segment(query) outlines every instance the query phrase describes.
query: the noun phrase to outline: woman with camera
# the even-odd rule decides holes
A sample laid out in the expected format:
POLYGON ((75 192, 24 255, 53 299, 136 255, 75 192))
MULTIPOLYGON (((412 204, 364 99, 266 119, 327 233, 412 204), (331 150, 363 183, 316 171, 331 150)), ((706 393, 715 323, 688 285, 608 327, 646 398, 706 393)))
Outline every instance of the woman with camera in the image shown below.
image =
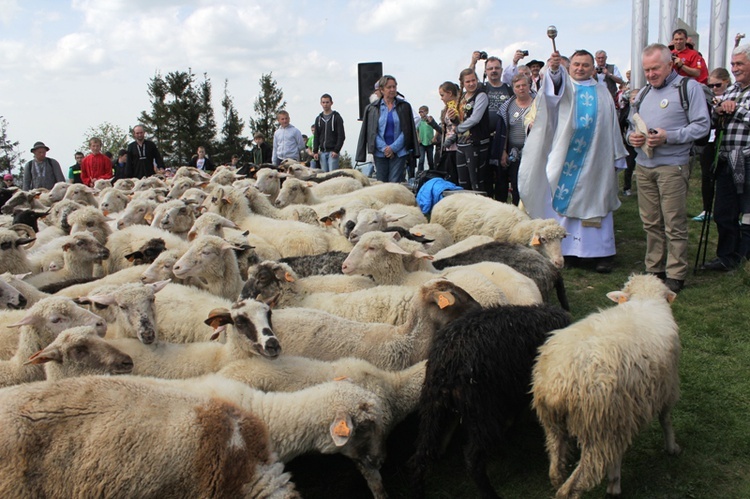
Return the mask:
POLYGON ((478 79, 474 70, 467 68, 460 73, 461 96, 456 110, 449 108, 446 113, 446 118, 456 124, 457 139, 458 143, 456 157, 458 180, 458 184, 465 189, 487 192, 492 180, 487 163, 489 153, 490 135, 489 117, 487 113, 488 103, 487 95, 479 87, 478 79))
POLYGON ((505 132, 504 137, 499 138, 503 144, 496 189, 496 199, 501 202, 507 202, 509 184, 512 190, 512 201, 514 205, 518 205, 520 200, 518 189, 518 171, 527 131, 523 121, 532 106, 533 102, 530 92, 530 81, 524 74, 517 74, 512 80, 514 96, 502 105, 498 113, 504 125, 498 125, 498 129, 502 128, 505 132))

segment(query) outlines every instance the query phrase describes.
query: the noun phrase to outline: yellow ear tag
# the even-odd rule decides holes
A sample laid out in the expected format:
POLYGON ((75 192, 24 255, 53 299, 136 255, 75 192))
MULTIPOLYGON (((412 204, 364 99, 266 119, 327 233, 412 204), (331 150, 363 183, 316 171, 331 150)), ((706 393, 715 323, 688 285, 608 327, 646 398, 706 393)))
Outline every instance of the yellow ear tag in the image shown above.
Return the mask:
POLYGON ((418 237, 423 237, 424 234, 420 232, 414 232, 413 234, 418 237))
POLYGON ((439 308, 443 309, 454 304, 455 303, 455 299, 451 294, 447 293, 440 293, 438 297, 438 301, 437 301, 439 308))
POLYGON ((145 220, 150 223, 151 223, 153 219, 153 215, 152 214, 148 214, 144 216, 144 220, 145 220))
POLYGON ((294 282, 294 278, 292 276, 289 272, 286 272, 284 276, 285 280, 288 282, 294 282))
POLYGON ((618 298, 618 304, 626 303, 628 300, 629 299, 625 296, 623 295, 618 298))
POLYGON ((536 235, 534 235, 532 239, 531 244, 533 246, 537 246, 541 245, 541 243, 539 237, 536 235))
POLYGON ((333 381, 342 381, 348 379, 347 376, 339 376, 334 378, 333 381))
POLYGON ((350 428, 349 428, 344 420, 342 420, 334 426, 333 432, 336 436, 345 437, 349 437, 351 432, 350 428))

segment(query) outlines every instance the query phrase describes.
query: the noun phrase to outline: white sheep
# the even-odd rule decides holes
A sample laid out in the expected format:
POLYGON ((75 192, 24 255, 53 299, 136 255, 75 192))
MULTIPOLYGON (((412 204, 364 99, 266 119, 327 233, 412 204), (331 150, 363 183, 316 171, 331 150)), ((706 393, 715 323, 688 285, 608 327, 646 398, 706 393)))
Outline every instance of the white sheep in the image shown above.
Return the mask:
POLYGON ((48 207, 52 206, 63 199, 68 188, 71 185, 66 182, 57 182, 49 192, 44 192, 39 195, 38 200, 44 205, 48 207))
POLYGON ((323 253, 332 250, 348 251, 351 247, 350 243, 340 235, 329 232, 322 228, 290 220, 275 220, 252 213, 242 191, 230 188, 217 187, 206 201, 209 205, 209 210, 219 214, 233 221, 243 230, 247 230, 266 239, 284 257, 323 253))
POLYGON ((136 225, 116 231, 108 238, 107 245, 110 251, 110 258, 104 263, 105 273, 110 274, 116 272, 131 265, 126 256, 141 248, 148 240, 161 238, 164 242, 167 249, 175 249, 179 251, 186 251, 188 247, 188 243, 183 239, 178 236, 161 229, 152 227, 136 225))
POLYGON ((299 497, 283 468, 270 449, 268 431, 262 420, 231 402, 208 394, 193 395, 179 388, 145 378, 94 376, 31 384, 10 388, 0 393, 0 462, 0 497, 220 497, 290 499, 299 497))
POLYGON ((408 269, 417 267, 413 260, 420 258, 429 259, 429 255, 421 253, 419 243, 399 238, 398 233, 370 232, 364 234, 342 265, 342 271, 347 275, 357 274, 371 276, 377 284, 415 286, 437 277, 444 277, 454 281, 454 276, 462 281, 455 281, 479 301, 484 304, 492 287, 487 285, 485 279, 498 288, 510 304, 529 305, 542 302, 542 296, 534 281, 506 265, 495 262, 484 262, 476 264, 447 268, 440 272, 433 268, 413 272, 408 269), (475 279, 470 278, 473 272, 475 279))
POLYGON ((445 197, 434 206, 431 216, 431 222, 442 224, 449 230, 457 242, 471 235, 487 235, 499 241, 528 245, 542 252, 559 268, 564 267, 564 259, 562 255, 561 242, 566 235, 566 230, 553 219, 531 219, 525 212, 513 205, 496 201, 487 197, 464 193, 445 197))
POLYGON ((35 240, 34 236, 21 229, 17 231, 12 228, 0 228, 0 273, 10 272, 19 273, 24 273, 31 272, 32 266, 26 251, 27 245, 33 244, 35 240))
POLYGON ((117 221, 116 226, 120 230, 133 225, 148 225, 153 219, 153 213, 159 203, 156 201, 148 199, 136 199, 134 198, 121 213, 117 221))
POLYGON ((122 178, 124 179, 119 179, 113 184, 114 188, 121 190, 127 193, 131 192, 135 185, 135 180, 130 178, 122 178))
POLYGON ((63 268, 56 271, 47 271, 31 276, 26 279, 28 283, 41 289, 47 286, 73 280, 94 277, 94 266, 109 258, 110 254, 108 248, 100 243, 88 232, 81 232, 61 238, 63 268))
POLYGON ((133 374, 171 379, 188 378, 218 371, 230 362, 253 355, 262 355, 269 358, 276 358, 282 350, 269 324, 269 307, 264 303, 253 300, 243 300, 232 305, 232 309, 215 309, 205 321, 218 329, 212 334, 212 339, 218 338, 221 331, 226 331, 226 343, 204 342, 180 344, 160 342, 147 345, 136 339, 129 338, 113 339, 109 340, 110 344, 132 357, 135 364, 133 374))
POLYGON ((45 297, 49 296, 48 294, 40 291, 35 287, 22 280, 30 274, 13 274, 9 272, 6 272, 0 275, 0 280, 8 284, 20 292, 25 297, 26 302, 23 308, 29 308, 45 297))
POLYGON ((678 366, 681 349, 677 325, 671 312, 670 303, 676 296, 657 277, 650 275, 633 275, 621 291, 608 293, 607 297, 621 304, 615 307, 594 313, 566 328, 556 331, 539 350, 539 355, 533 371, 533 406, 546 433, 546 444, 550 462, 550 478, 559 498, 578 497, 598 484, 606 471, 609 475, 608 494, 617 495, 621 494, 620 473, 622 457, 636 435, 658 414, 663 429, 667 453, 676 454, 681 451, 675 440, 670 413, 679 397, 679 377, 678 366), (581 452, 579 464, 566 481, 566 462, 572 438, 576 440, 581 452))
POLYGON ((17 289, 9 284, 4 279, 0 279, 0 310, 5 310, 9 309, 16 310, 25 308, 27 301, 26 297, 17 289))
POLYGON ((215 236, 199 236, 190 247, 174 265, 172 269, 176 277, 182 279, 192 277, 201 281, 207 290, 219 296, 232 300, 236 299, 243 285, 235 252, 236 247, 224 240, 215 236))
POLYGON ((397 205, 389 204, 377 210, 373 209, 364 209, 358 212, 354 226, 349 233, 348 237, 351 243, 355 244, 363 234, 373 231, 382 231, 389 227, 402 227, 408 229, 419 224, 428 223, 426 219, 419 208, 402 205, 397 205))
POLYGON ((118 285, 126 283, 141 282, 142 274, 148 266, 144 264, 137 265, 123 269, 115 273, 104 276, 98 279, 83 283, 69 286, 54 293, 54 295, 75 298, 89 294, 95 288, 106 285, 118 285))
POLYGON ((492 237, 484 235, 473 235, 454 243, 435 253, 431 253, 434 257, 435 261, 452 257, 476 247, 496 241, 492 237))
POLYGON ((100 208, 105 216, 111 213, 117 213, 123 211, 126 207, 130 200, 130 198, 122 190, 112 187, 103 190, 99 196, 100 204, 100 208))
POLYGON ((160 281, 152 284, 130 283, 115 285, 103 285, 92 290, 89 295, 78 297, 74 301, 80 305, 90 305, 92 311, 104 319, 108 324, 107 338, 136 338, 144 344, 152 344, 156 339, 158 327, 155 315, 155 295, 167 285, 170 281, 160 281))
POLYGON ((201 206, 204 202, 208 195, 208 193, 198 188, 190 188, 185 191, 179 198, 188 203, 193 204, 197 206, 201 206))
POLYGON ((288 206, 284 208, 278 208, 271 204, 266 195, 253 186, 242 189, 247 199, 252 212, 266 217, 276 219, 298 221, 318 226, 318 217, 317 212, 308 206, 300 205, 288 206))
POLYGON ((288 175, 272 168, 261 168, 256 174, 255 187, 261 192, 267 195, 269 203, 274 203, 280 190, 281 184, 281 178, 286 178, 288 175))
POLYGON ((346 201, 357 200, 365 203, 371 208, 379 208, 387 204, 396 203, 412 206, 416 205, 414 194, 402 185, 393 183, 385 183, 367 187, 350 193, 322 198, 315 195, 311 188, 310 184, 297 179, 292 178, 285 181, 275 203, 279 207, 301 204, 310 206, 322 217, 334 211, 346 201))
POLYGON ((172 181, 171 187, 166 197, 168 201, 169 200, 180 199, 181 197, 187 190, 198 186, 199 184, 195 182, 195 181, 188 177, 180 177, 172 181))
POLYGON ((83 205, 98 207, 98 202, 95 196, 95 191, 91 188, 83 184, 71 184, 66 190, 63 199, 73 201, 83 205))
POLYGON ((242 237, 244 244, 249 244, 260 260, 277 260, 281 258, 280 253, 266 240, 260 236, 252 234, 247 231, 241 232, 236 224, 230 220, 216 213, 206 212, 197 218, 188 234, 188 240, 192 241, 196 237, 200 235, 208 235, 221 237, 235 244, 238 237, 242 237))
POLYGON ((18 314, 3 314, 2 328, 20 328, 18 335, 5 331, 2 337, 3 345, 0 352, 4 352, 15 343, 14 353, 10 359, 0 361, 0 387, 44 379, 43 367, 37 366, 24 366, 25 362, 35 353, 50 344, 59 333, 68 328, 78 326, 93 326, 102 337, 106 332, 106 324, 104 320, 92 313, 78 306, 71 299, 59 297, 50 297, 42 300, 29 309, 22 312, 23 314, 19 319, 18 314))
POLYGON ((47 346, 30 357, 25 364, 44 365, 45 375, 46 380, 51 381, 80 376, 130 374, 133 368, 133 362, 131 358, 101 338, 95 327, 80 326, 64 330, 47 346))
POLYGON ((176 199, 160 205, 154 210, 154 216, 151 223, 151 227, 159 228, 163 230, 176 235, 187 240, 187 235, 192 226, 195 221, 195 216, 193 208, 182 200, 176 199))
POLYGON ((92 234, 100 244, 106 244, 108 238, 111 234, 112 230, 108 222, 112 220, 104 215, 100 209, 90 206, 86 206, 75 211, 68 216, 68 222, 71 227, 70 234, 81 232, 88 232, 92 234))

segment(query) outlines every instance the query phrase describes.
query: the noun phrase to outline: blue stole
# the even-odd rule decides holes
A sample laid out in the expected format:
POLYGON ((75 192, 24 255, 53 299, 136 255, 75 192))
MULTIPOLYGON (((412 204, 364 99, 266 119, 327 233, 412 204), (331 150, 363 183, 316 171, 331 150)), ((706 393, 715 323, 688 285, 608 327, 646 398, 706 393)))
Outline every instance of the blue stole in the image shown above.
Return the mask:
POLYGON ((577 85, 576 89, 574 131, 569 144, 565 161, 552 202, 553 207, 556 212, 564 216, 568 208, 583 167, 589 147, 593 140, 595 132, 598 100, 595 85, 587 86, 577 85))

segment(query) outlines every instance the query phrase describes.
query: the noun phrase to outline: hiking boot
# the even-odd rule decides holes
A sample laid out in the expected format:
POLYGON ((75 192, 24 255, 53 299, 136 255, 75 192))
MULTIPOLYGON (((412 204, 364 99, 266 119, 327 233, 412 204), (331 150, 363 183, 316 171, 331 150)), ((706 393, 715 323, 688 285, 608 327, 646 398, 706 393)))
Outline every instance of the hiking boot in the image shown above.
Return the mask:
POLYGON ((674 293, 679 293, 683 289, 684 285, 684 280, 680 280, 671 278, 666 278, 664 282, 667 287, 674 293))
POLYGON ((664 272, 648 272, 648 274, 656 276, 659 279, 663 282, 666 280, 666 273, 664 272))
POLYGON ((611 273, 614 268, 614 257, 611 256, 609 257, 598 258, 595 270, 598 273, 606 274, 611 273))
POLYGON ((725 272, 733 270, 733 267, 726 265, 720 258, 716 258, 701 266, 701 270, 707 270, 725 272))

